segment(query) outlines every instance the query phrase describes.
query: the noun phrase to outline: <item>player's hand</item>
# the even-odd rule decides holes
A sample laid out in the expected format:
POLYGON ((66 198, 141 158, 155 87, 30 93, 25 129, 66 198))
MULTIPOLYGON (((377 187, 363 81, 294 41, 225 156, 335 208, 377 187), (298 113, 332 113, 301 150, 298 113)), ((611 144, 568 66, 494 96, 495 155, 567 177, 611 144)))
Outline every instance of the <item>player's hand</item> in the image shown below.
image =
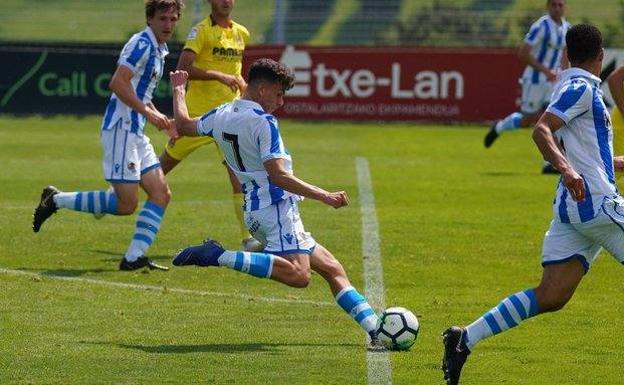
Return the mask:
POLYGON ((148 121, 160 130, 170 131, 171 129, 175 129, 175 126, 169 118, 165 115, 156 110, 148 108, 146 117, 148 121))
POLYGON ((245 83, 243 86, 244 80, 241 82, 242 79, 236 76, 231 75, 227 74, 222 74, 220 78, 219 79, 220 82, 229 87, 232 91, 232 92, 236 92, 240 89, 242 91, 246 85, 245 83))
POLYGON ((548 69, 545 73, 546 76, 548 81, 551 82, 555 82, 557 79, 558 75, 556 71, 554 70, 548 69))
POLYGON ((624 171, 624 156, 615 156, 613 159, 614 163, 614 167, 616 171, 624 171))
POLYGON ((239 76, 237 76, 238 84, 240 92, 242 93, 246 90, 247 86, 247 84, 243 78, 239 76))
POLYGON ((179 136, 179 134, 176 128, 174 119, 169 119, 169 122, 171 126, 171 128, 165 131, 165 132, 170 139, 177 139, 179 136))
POLYGON ((177 71, 170 72, 169 75, 172 89, 175 89, 176 87, 180 87, 184 88, 188 79, 188 72, 187 72, 183 70, 175 70, 177 71))
POLYGON ((347 194, 345 191, 329 193, 323 197, 322 201, 328 205, 336 209, 345 206, 349 205, 349 199, 347 194))
POLYGON ((584 201, 586 193, 584 179, 575 171, 570 169, 562 173, 562 178, 565 186, 570 193, 574 201, 584 201))

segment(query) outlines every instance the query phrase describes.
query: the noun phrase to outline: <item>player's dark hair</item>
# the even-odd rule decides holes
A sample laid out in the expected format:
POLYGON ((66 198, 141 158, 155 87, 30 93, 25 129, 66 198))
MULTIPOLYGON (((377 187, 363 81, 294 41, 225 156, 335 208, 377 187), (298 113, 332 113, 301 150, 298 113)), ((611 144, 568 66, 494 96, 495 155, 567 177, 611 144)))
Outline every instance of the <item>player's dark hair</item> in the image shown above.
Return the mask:
POLYGON ((566 35, 567 54, 571 64, 581 64, 594 59, 600 54, 602 47, 602 35, 598 28, 592 25, 586 24, 577 24, 570 28, 566 35))
POLYGON ((280 83, 284 91, 286 91, 292 88, 294 83, 294 76, 291 70, 283 64, 267 58, 262 58, 253 62, 250 68, 248 76, 248 83, 252 85, 257 82, 263 80, 272 83, 280 83))
POLYGON ((145 0, 145 14, 147 19, 154 17, 156 11, 166 11, 173 7, 177 10, 178 19, 181 15, 181 11, 185 6, 183 0, 145 0))

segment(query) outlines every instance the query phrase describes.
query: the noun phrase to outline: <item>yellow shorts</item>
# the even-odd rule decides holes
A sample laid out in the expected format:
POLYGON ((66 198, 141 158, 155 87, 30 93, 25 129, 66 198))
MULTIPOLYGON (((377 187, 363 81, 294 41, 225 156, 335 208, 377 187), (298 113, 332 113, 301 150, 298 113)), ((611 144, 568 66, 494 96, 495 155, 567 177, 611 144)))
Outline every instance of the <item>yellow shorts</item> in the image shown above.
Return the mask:
MULTIPOLYGON (((190 137, 182 136, 174 140, 173 139, 168 142, 165 150, 171 157, 179 161, 181 161, 197 149, 202 146, 214 143, 214 139, 207 136, 190 137)), ((221 162, 224 162, 224 157, 219 147, 215 144, 216 149, 221 162)))

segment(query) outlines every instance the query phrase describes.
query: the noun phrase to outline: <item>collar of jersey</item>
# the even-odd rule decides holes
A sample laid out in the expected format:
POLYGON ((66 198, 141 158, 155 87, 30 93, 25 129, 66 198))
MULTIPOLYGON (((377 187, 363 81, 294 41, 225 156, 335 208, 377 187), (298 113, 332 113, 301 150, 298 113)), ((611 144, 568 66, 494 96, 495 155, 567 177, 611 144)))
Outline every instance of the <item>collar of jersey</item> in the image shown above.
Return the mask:
POLYGON ((263 112, 264 112, 264 110, 261 105, 254 101, 247 99, 236 99, 234 102, 235 106, 251 109, 259 110, 263 112))
POLYGON ((144 31, 149 37, 151 42, 154 47, 158 47, 158 50, 164 55, 168 54, 169 52, 168 47, 166 43, 159 44, 154 33, 151 28, 147 26, 144 31))
POLYGON ((210 20, 211 26, 214 27, 219 27, 223 29, 229 29, 233 28, 233 21, 230 19, 228 27, 224 27, 218 24, 217 23, 213 17, 213 16, 214 15, 210 14, 207 19, 210 20))
POLYGON ((578 67, 572 67, 561 72, 561 81, 566 80, 573 77, 583 77, 588 79, 594 82, 599 85, 601 83, 601 79, 587 71, 578 67))
POLYGON ((561 24, 558 24, 548 13, 544 16, 546 16, 550 23, 558 27, 564 26, 566 24, 566 20, 565 17, 562 16, 561 20, 561 24))

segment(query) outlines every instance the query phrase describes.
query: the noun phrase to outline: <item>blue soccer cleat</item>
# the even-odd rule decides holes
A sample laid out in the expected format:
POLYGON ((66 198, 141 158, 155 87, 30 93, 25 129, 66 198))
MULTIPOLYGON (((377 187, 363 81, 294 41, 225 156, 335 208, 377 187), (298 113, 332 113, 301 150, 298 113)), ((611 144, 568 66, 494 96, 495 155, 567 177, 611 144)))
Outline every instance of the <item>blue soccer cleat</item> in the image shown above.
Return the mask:
POLYGON ((178 266, 192 265, 203 266, 219 266, 218 259, 225 251, 225 250, 219 242, 211 239, 206 239, 202 245, 188 247, 179 251, 174 257, 172 261, 173 265, 178 266))

